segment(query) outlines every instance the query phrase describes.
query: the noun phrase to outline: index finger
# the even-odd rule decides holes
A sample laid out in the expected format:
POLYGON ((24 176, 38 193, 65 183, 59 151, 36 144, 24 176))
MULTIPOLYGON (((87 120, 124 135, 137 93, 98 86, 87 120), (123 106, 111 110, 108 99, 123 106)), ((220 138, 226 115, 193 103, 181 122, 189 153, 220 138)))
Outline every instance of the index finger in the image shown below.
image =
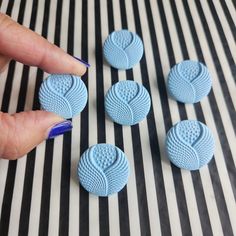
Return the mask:
POLYGON ((86 68, 90 65, 79 61, 74 58, 66 53, 61 49, 36 33, 30 30, 25 27, 20 25, 4 14, 0 13, 0 54, 5 56, 16 60, 25 64, 39 67, 45 71, 49 73, 54 73, 63 74, 61 73, 73 74, 81 76, 86 72, 86 68))

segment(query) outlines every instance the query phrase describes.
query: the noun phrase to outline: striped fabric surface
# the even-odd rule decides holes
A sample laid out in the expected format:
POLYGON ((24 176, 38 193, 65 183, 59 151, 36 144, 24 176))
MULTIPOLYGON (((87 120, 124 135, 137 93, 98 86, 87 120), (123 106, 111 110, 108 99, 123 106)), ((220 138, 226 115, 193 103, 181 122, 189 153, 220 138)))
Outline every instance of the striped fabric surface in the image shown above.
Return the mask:
MULTIPOLYGON (((15 161, 0 160, 0 236, 31 235, 72 235, 131 236, 146 235, 228 235, 236 235, 236 110, 236 0, 230 0, 76 0, 0 0, 0 10, 27 27, 37 32, 69 53, 87 60, 92 65, 87 74, 82 78, 88 88, 89 96, 88 104, 80 116, 73 119, 73 131, 55 139, 44 142, 22 159, 15 161), (83 152, 91 145, 104 142, 114 144, 124 150, 130 162, 131 172, 128 184, 121 192, 108 198, 99 198, 89 194, 78 184, 76 173, 78 160, 83 152), (168 130, 177 122, 186 119, 196 119, 206 124, 212 131, 215 138, 216 146, 214 158, 209 165, 197 171, 190 172, 177 168, 168 161, 164 149, 164 141, 168 130), (135 126, 125 127, 112 123, 106 116, 104 110, 104 96, 111 85, 122 80, 134 80, 143 84, 151 95, 152 105, 147 119, 135 126), (167 74, 172 66, 185 59, 199 60, 209 68, 213 78, 213 87, 208 97, 194 105, 183 105, 172 100, 167 96, 166 87, 167 74), (103 58, 102 48, 104 41, 109 33, 121 29, 128 29, 138 34, 143 40, 145 53, 139 65, 128 71, 118 71, 109 67, 103 58)), ((12 61, 6 71, 0 75, 0 99, 1 111, 12 113, 26 110, 39 109, 38 92, 40 84, 47 75, 40 69, 26 66, 12 61)))

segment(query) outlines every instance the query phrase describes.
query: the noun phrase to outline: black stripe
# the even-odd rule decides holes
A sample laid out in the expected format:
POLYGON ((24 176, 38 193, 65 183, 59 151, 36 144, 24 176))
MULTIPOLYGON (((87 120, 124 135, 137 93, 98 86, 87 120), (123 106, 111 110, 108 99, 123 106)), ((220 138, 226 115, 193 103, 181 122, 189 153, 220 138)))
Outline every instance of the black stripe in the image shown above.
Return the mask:
POLYGON ((59 235, 61 236, 68 235, 69 231, 69 206, 70 186, 70 181, 71 161, 71 133, 66 133, 64 136, 63 144, 62 161, 61 180, 61 184, 60 205, 60 210, 59 231, 59 235))
POLYGON ((52 173, 52 169, 54 146, 54 140, 49 140, 46 142, 45 155, 45 159, 43 173, 42 189, 41 202, 40 216, 39 225, 39 236, 48 235, 49 219, 50 200, 51 192, 51 183, 52 173))
POLYGON ((215 22, 215 24, 217 28, 221 41, 226 57, 231 70, 232 75, 236 80, 236 67, 235 62, 234 60, 231 52, 226 38, 225 35, 222 25, 215 8, 213 3, 212 0, 207 0, 209 7, 212 14, 212 16, 215 22))
MULTIPOLYGON (((87 191, 81 186, 80 187, 79 209, 79 235, 85 235, 85 236, 89 235, 89 195, 87 191)), ((81 46, 82 53, 81 56, 84 60, 88 61, 88 5, 87 1, 82 1, 82 15, 81 19, 82 19, 81 25, 82 25, 81 35, 82 39, 81 46)), ((80 132, 80 155, 82 155, 84 151, 88 148, 89 142, 89 135, 88 137, 89 131, 88 123, 89 119, 89 112, 88 108, 89 100, 88 102, 85 108, 82 112, 80 116, 81 117, 80 132)), ((83 76, 83 80, 87 88, 88 88, 88 73, 87 73, 83 76)), ((80 15, 80 12, 76 13, 80 15)), ((88 98, 89 99, 89 95, 88 98)))
MULTIPOLYGON (((218 209, 219 214, 223 230, 226 234, 230 234, 231 236, 232 230, 226 204, 225 201, 223 192, 219 177, 218 171, 216 167, 215 159, 214 159, 208 164, 211 177, 214 192, 218 209)), ((205 62, 202 51, 196 31, 187 1, 184 1, 184 6, 191 32, 194 43, 198 56, 199 60, 200 59, 204 64, 205 62)), ((212 112, 214 117, 215 123, 217 127, 217 131, 219 132, 219 128, 223 127, 218 108, 216 104, 216 103, 213 91, 211 91, 210 95, 209 93, 209 98, 211 105, 212 112)), ((227 146, 225 142, 222 143, 222 139, 221 139, 224 133, 224 129, 222 130, 221 128, 219 135, 219 136, 224 154, 225 156, 225 151, 227 151, 227 146)), ((203 114, 199 114, 199 112, 197 112, 197 119, 205 123, 205 120, 203 114)), ((233 173, 232 169, 236 170, 235 169, 232 165, 230 169, 228 169, 228 173, 233 173)), ((199 108, 200 104, 196 104, 195 106, 196 112, 199 108)), ((200 215, 204 214, 204 212, 200 212, 201 207, 201 205, 199 209, 200 215)), ((192 176, 195 177, 194 174, 196 172, 192 172, 192 176)), ((206 229, 210 226, 209 225, 205 225, 206 229)), ((197 197, 198 192, 195 191, 196 197, 197 197)), ((207 233, 208 235, 208 231, 207 231, 202 230, 207 233)), ((228 149, 231 153, 230 149, 228 147, 228 149)), ((195 183, 198 183, 196 179, 195 183)))
MULTIPOLYGON (((103 69, 103 59, 102 46, 101 27, 100 4, 100 0, 96 0, 98 1, 95 1, 95 9, 94 7, 95 15, 95 40, 96 44, 95 48, 96 66, 96 85, 97 101, 96 99, 97 107, 97 123, 98 139, 98 143, 105 143, 106 141, 105 130, 105 119, 104 96, 104 92, 103 69)), ((100 235, 109 235, 109 217, 108 198, 100 197, 99 198, 99 219, 100 231, 100 235)))
MULTIPOLYGON (((164 181, 160 155, 160 151, 159 147, 160 147, 158 138, 154 115, 153 108, 151 107, 148 117, 148 128, 150 139, 149 137, 151 147, 152 157, 154 172, 156 192, 158 204, 158 208, 160 217, 160 221, 161 231, 163 235, 171 235, 171 231, 169 215, 166 196, 164 181)), ((153 52, 156 71, 158 89, 160 94, 163 116, 165 123, 166 130, 168 130, 167 127, 171 127, 171 118, 168 103, 164 77, 162 66, 160 59, 159 49, 155 30, 153 17, 150 4, 150 1, 145 1, 145 7, 147 15, 148 24, 153 52)), ((146 87, 149 92, 150 94, 150 88, 146 87)))
MULTIPOLYGON (((120 233, 121 236, 129 236, 130 234, 129 214, 128 205, 127 188, 125 185, 125 188, 121 191, 118 194, 119 213, 120 233)), ((114 123, 114 125, 115 145, 121 149, 122 150, 124 150, 123 137, 123 130, 121 125, 114 123)), ((109 32, 109 33, 113 32, 115 30, 114 27, 113 3, 113 2, 109 0, 107 2, 108 26, 109 32)), ((111 68, 111 79, 112 85, 118 82, 119 81, 118 76, 118 70, 117 70, 112 67, 111 68)))
POLYGON ((228 8, 225 1, 223 0, 220 1, 223 11, 224 11, 224 14, 227 20, 229 25, 235 41, 236 41, 236 27, 233 20, 228 8))
MULTIPOLYGON (((187 235, 192 234, 191 229, 189 217, 184 189, 183 182, 180 169, 171 164, 172 171, 173 175, 173 179, 175 186, 176 197, 181 225, 182 233, 183 235, 187 235)), ((159 9, 159 13, 161 17, 162 26, 167 47, 168 56, 170 65, 171 67, 175 65, 177 63, 176 62, 171 40, 168 26, 164 9, 162 1, 160 0, 158 3, 159 9)), ((178 107, 181 119, 182 118, 187 118, 187 115, 184 104, 178 103, 178 107)))
POLYGON ((0 0, 0 7, 1 9, 2 1, 2 0, 0 0))
MULTIPOLYGON (((60 204, 60 208, 59 231, 59 235, 61 236, 70 234, 69 233, 69 219, 70 197, 70 183, 71 161, 71 132, 64 134, 62 155, 62 159, 61 180, 61 185, 60 204)), ((75 4, 74 0, 70 0, 69 13, 68 31, 67 34, 68 40, 67 49, 68 53, 72 54, 73 56, 74 48, 74 28, 75 8, 75 4)), ((57 25, 61 26, 62 1, 61 0, 58 4, 57 13, 58 13, 57 17, 58 23, 57 25)), ((60 42, 61 28, 58 27, 58 30, 56 30, 55 35, 55 41, 58 40, 58 45, 60 45, 60 42)))
MULTIPOLYGON (((236 199, 236 182, 234 181, 236 178, 236 172, 231 172, 232 168, 236 168, 234 163, 233 158, 226 135, 223 124, 220 112, 218 106, 217 107, 215 96, 212 89, 210 95, 209 93, 209 98, 211 105, 211 107, 214 118, 217 128, 217 132, 218 132, 225 158, 226 165, 227 167, 228 173, 232 174, 233 175, 229 175, 235 199, 236 199)), ((213 40, 209 30, 209 28, 206 22, 206 19, 203 13, 202 7, 201 7, 200 3, 196 2, 196 4, 204 29, 206 36, 207 36, 209 45, 211 49, 212 57, 213 60, 217 71, 219 80, 224 84, 224 87, 228 89, 226 80, 225 79, 218 57, 216 54, 216 50, 213 44, 213 40)), ((232 100, 231 96, 227 93, 225 96, 226 104, 230 103, 231 111, 230 109, 230 114, 234 129, 234 130, 236 134, 236 113, 233 104, 231 104, 232 100), (226 99, 226 96, 230 97, 230 100, 226 99)), ((203 60, 204 62, 204 57, 203 60)))
POLYGON ((14 3, 14 1, 9 1, 8 4, 7 8, 6 13, 8 16, 11 16, 14 3))
POLYGON ((202 24, 207 40, 207 42, 209 46, 212 58, 217 72, 219 81, 221 86, 224 97, 229 114, 231 119, 235 134, 236 134, 236 114, 232 100, 231 96, 230 95, 226 80, 217 54, 216 49, 214 45, 213 39, 210 32, 209 27, 207 23, 206 18, 204 14, 203 10, 199 1, 196 1, 197 11, 198 9, 199 19, 201 20, 202 24))
MULTIPOLYGON (((0 234, 4 236, 8 234, 10 217, 12 202, 13 193, 15 181, 16 169, 17 165, 17 161, 9 161, 7 176, 3 199, 1 212, 0 227, 0 234)), ((10 64, 8 72, 7 79, 4 92, 3 95, 3 99, 1 109, 1 111, 6 112, 8 112, 8 110, 10 99, 13 80, 14 73, 15 69, 15 63, 13 60, 10 64)), ((18 22, 22 24, 25 8, 25 0, 21 0, 18 18, 18 22)), ((11 16, 12 11, 13 7, 13 1, 10 1, 8 5, 6 14, 10 16, 11 16)))
MULTIPOLYGON (((34 173, 35 159, 36 149, 33 149, 27 156, 26 168, 25 173, 23 192, 20 218, 19 227, 19 235, 23 235, 28 234, 30 211, 32 193, 33 177, 34 173)), ((26 96, 28 84, 29 74, 29 68, 28 66, 24 66, 21 80, 21 84, 20 88, 19 97, 17 108, 17 112, 24 110, 26 96)), ((33 0, 32 10, 30 24, 30 29, 34 30, 35 29, 35 25, 37 14, 37 10, 38 0, 33 0)))
MULTIPOLYGON (((147 201, 146 188, 143 163, 142 149, 140 135, 139 124, 132 126, 131 127, 132 142, 133 150, 133 157, 135 157, 134 165, 135 169, 136 185, 137 189, 138 201, 139 214, 140 222, 141 235, 151 235, 150 226, 148 207, 147 201)), ((125 1, 121 0, 123 1, 120 1, 121 15, 122 23, 122 28, 128 28, 127 21, 126 9, 125 5, 125 1)), ((139 17, 138 14, 136 7, 137 3, 133 2, 134 15, 136 27, 137 28, 139 27, 138 23, 136 19, 139 17)), ((134 80, 133 73, 132 69, 126 71, 126 75, 128 80, 134 80)))
MULTIPOLYGON (((42 189, 41 202, 40 216, 39 223, 39 235, 48 235, 49 215, 50 202, 51 186, 52 164, 54 141, 55 140, 48 140, 46 143, 43 175, 42 189)), ((35 88, 33 109, 39 109, 40 105, 38 99, 38 95, 39 89, 43 79, 43 71, 40 69, 38 69, 37 72, 35 88)), ((49 0, 45 2, 42 31, 42 36, 46 38, 47 38, 48 32, 49 14, 50 4, 50 0, 49 0)))

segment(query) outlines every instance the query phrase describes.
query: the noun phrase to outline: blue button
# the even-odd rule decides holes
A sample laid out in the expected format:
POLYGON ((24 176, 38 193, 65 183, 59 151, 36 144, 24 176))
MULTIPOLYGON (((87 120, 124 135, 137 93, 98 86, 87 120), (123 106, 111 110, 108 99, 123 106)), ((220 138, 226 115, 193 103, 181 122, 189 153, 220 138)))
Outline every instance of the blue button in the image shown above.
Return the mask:
POLYGON ((101 196, 107 196, 118 192, 123 189, 126 184, 127 184, 130 171, 129 163, 123 151, 116 147, 110 144, 98 144, 91 147, 84 152, 79 162, 78 167, 78 174, 79 180, 82 186, 89 192, 96 195, 101 196))
POLYGON ((206 66, 199 62, 190 60, 186 60, 174 66, 171 70, 168 76, 167 87, 169 95, 174 99, 180 102, 185 103, 197 103, 203 98, 208 95, 211 89, 212 83, 211 77, 209 71, 206 66))
POLYGON ((147 115, 150 109, 151 102, 149 94, 145 87, 138 83, 133 81, 121 81, 112 86, 108 91, 105 97, 105 106, 106 112, 111 119, 115 122, 122 125, 134 125, 138 123, 144 119, 147 115))
POLYGON ((127 30, 122 30, 120 31, 115 31, 110 34, 106 40, 104 44, 104 48, 103 49, 104 55, 108 63, 113 67, 119 69, 129 69, 131 68, 141 60, 143 53, 143 45, 142 41, 138 35, 127 30))
POLYGON ((86 87, 80 77, 72 75, 60 74, 62 75, 56 74, 49 76, 42 84, 40 88, 39 94, 39 98, 42 109, 48 111, 53 112, 66 119, 72 118, 77 115, 83 110, 86 105, 88 96, 86 87))
POLYGON ((169 131, 166 138, 166 150, 167 156, 172 163, 178 167, 189 170, 196 170, 209 163, 213 156, 215 144, 214 139, 212 133, 208 127, 202 123, 198 121, 190 120, 186 120, 178 123, 173 127, 169 131))

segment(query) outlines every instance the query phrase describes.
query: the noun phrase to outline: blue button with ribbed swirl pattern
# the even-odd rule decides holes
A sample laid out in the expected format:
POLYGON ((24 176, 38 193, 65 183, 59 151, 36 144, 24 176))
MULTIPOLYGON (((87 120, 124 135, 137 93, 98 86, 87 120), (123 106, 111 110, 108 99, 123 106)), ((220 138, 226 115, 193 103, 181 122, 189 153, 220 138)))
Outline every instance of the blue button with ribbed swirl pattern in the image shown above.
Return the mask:
POLYGON ((174 66, 171 70, 168 76, 167 87, 169 95, 174 99, 180 102, 185 103, 196 103, 209 94, 212 84, 211 76, 207 67, 198 61, 186 60, 174 66))
POLYGON ((120 81, 112 86, 108 91, 105 97, 105 108, 106 112, 111 119, 115 122, 122 125, 134 125, 138 123, 144 119, 147 115, 150 109, 151 102, 149 93, 144 86, 134 81, 120 81))
POLYGON ((115 31, 111 33, 105 41, 103 49, 104 55, 104 56, 109 64, 113 67, 119 69, 129 69, 131 68, 141 60, 143 53, 144 50, 142 41, 138 35, 134 33, 127 30, 121 30, 119 31, 115 31))
POLYGON ((42 109, 48 111, 53 112, 66 119, 71 118, 77 115, 83 110, 86 105, 88 96, 86 87, 80 77, 72 75, 66 74, 54 74, 49 76, 46 80, 44 80, 40 88, 39 93, 39 98, 42 109))
POLYGON ((170 129, 167 135, 166 140, 166 150, 167 156, 172 163, 180 168, 191 170, 196 170, 209 163, 213 156, 215 144, 213 135, 209 128, 201 122, 193 120, 185 120, 178 123, 170 129))
POLYGON ((91 147, 84 152, 79 162, 78 167, 78 174, 79 180, 82 186, 89 192, 96 195, 101 196, 107 196, 118 192, 123 189, 126 184, 127 184, 130 171, 129 162, 123 151, 122 151, 117 147, 113 145, 109 144, 98 144, 91 147))

